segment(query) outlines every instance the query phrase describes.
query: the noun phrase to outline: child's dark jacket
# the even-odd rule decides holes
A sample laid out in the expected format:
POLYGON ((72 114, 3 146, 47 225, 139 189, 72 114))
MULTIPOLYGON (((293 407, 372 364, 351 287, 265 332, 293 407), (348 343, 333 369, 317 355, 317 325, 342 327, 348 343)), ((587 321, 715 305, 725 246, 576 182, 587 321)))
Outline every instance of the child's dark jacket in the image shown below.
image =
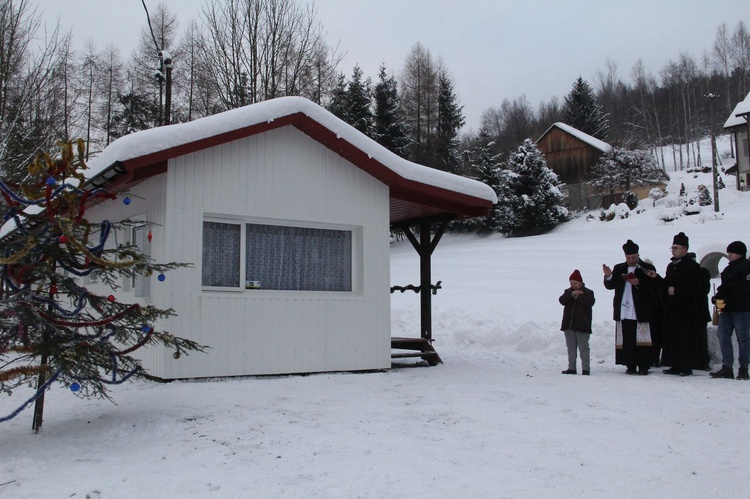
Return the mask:
POLYGON ((559 298, 560 304, 564 306, 561 328, 562 331, 569 330, 591 334, 592 313, 592 309, 595 302, 594 292, 584 286, 580 289, 584 293, 574 298, 571 288, 566 289, 559 298))

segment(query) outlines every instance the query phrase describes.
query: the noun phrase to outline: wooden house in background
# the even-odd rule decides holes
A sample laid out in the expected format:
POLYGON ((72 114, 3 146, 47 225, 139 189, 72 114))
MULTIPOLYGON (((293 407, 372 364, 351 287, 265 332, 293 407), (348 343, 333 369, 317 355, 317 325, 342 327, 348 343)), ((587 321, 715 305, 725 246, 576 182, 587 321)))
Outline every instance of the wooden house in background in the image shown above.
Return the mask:
POLYGON ((727 169, 727 173, 731 173, 736 174, 736 186, 738 190, 746 191, 750 189, 750 92, 745 99, 736 106, 727 119, 724 125, 724 129, 732 133, 734 137, 736 156, 736 163, 727 169))
POLYGON ((535 141, 541 152, 545 155, 548 167, 557 174, 560 181, 564 183, 563 192, 566 197, 566 202, 571 210, 592 209, 602 205, 602 197, 597 195, 590 195, 586 186, 589 176, 591 167, 597 162, 602 155, 612 150, 612 146, 607 143, 566 124, 557 121, 535 141))

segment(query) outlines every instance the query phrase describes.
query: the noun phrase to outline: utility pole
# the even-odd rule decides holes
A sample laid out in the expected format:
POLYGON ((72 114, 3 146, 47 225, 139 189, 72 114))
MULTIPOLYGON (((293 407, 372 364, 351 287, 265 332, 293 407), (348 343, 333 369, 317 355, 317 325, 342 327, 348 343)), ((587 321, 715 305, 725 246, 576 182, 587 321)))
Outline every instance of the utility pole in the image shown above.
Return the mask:
POLYGON ((714 100, 719 99, 720 95, 710 93, 704 96, 709 99, 709 121, 712 156, 712 169, 713 185, 714 207, 714 212, 720 212, 719 203, 718 176, 717 161, 717 154, 714 127, 714 100))
POLYGON ((162 88, 166 84, 165 101, 164 108, 163 125, 169 125, 171 121, 171 100, 172 74, 173 63, 171 54, 162 47, 161 50, 154 34, 145 0, 141 0, 146 14, 149 27, 158 55, 158 59, 157 66, 154 70, 154 77, 160 85, 160 114, 162 111, 162 88))

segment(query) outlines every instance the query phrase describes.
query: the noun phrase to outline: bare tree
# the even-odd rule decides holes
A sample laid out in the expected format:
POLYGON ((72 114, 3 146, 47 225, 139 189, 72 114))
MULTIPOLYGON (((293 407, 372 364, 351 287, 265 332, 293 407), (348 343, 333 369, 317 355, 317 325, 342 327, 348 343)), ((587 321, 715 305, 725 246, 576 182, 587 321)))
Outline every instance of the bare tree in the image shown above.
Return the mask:
POLYGON ((124 86, 124 65, 121 58, 119 50, 114 45, 109 45, 103 52, 98 55, 96 62, 99 70, 98 89, 100 96, 98 111, 101 129, 103 135, 102 139, 104 148, 112 141, 112 133, 111 128, 112 120, 117 104, 119 95, 122 93, 124 86))
POLYGON ((636 134, 645 137, 644 145, 653 150, 661 152, 660 161, 663 168, 665 161, 663 147, 664 140, 659 108, 657 104, 656 93, 658 86, 656 79, 646 71, 643 61, 639 59, 632 69, 631 76, 634 83, 634 92, 635 96, 632 103, 633 119, 626 124, 636 130, 636 134))
POLYGON ((407 56, 400 80, 402 105, 406 121, 411 131, 411 145, 408 155, 410 160, 424 164, 428 164, 432 151, 432 141, 437 123, 438 101, 438 68, 429 51, 422 44, 416 43, 407 56))
POLYGON ((68 54, 69 36, 61 36, 57 25, 49 33, 40 33, 42 27, 39 16, 28 0, 7 0, 0 3, 0 173, 12 176, 23 174, 25 164, 41 149, 50 149, 57 140, 65 138, 64 91, 58 78, 61 66, 68 54))
POLYGON ((318 20, 314 6, 301 7, 296 0, 210 0, 202 13, 204 31, 200 56, 207 68, 206 76, 211 80, 204 83, 212 86, 225 110, 285 95, 301 95, 320 102, 324 87, 333 83, 340 57, 325 44, 323 26, 318 20))
POLYGON ((748 80, 750 76, 750 32, 743 21, 739 21, 733 34, 731 40, 732 48, 730 52, 732 63, 739 76, 738 95, 737 94, 738 101, 743 100, 748 92, 748 80))

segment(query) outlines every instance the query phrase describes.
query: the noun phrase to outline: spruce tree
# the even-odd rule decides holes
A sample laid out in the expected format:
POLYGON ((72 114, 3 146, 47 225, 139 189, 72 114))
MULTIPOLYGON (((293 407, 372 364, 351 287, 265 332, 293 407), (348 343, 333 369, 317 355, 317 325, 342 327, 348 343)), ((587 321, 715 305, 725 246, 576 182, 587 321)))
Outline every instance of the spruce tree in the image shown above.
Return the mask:
POLYGON ((511 199, 513 194, 509 189, 509 181, 510 173, 502 169, 502 164, 499 159, 499 155, 494 152, 494 143, 484 127, 479 133, 470 152, 471 162, 471 177, 489 186, 497 193, 498 203, 494 204, 487 216, 483 218, 474 218, 455 222, 451 228, 458 231, 496 231, 504 233, 510 232, 515 225, 515 217, 511 207, 513 203, 511 199))
POLYGON ((466 123, 462 113, 462 106, 458 105, 457 98, 453 90, 453 83, 445 72, 441 72, 439 77, 438 110, 438 121, 435 140, 436 156, 435 166, 439 169, 453 173, 457 173, 460 162, 458 150, 458 137, 461 127, 466 123))
MULTIPOLYGON (((22 386, 36 384, 36 392, 13 413, 0 418, 0 422, 10 419, 36 401, 32 428, 38 432, 42 426, 45 390, 54 382, 66 385, 80 397, 108 397, 108 387, 144 374, 140 360, 130 355, 145 345, 160 345, 175 350, 175 355, 205 348, 196 343, 157 329, 158 322, 175 314, 174 310, 120 301, 116 293, 122 278, 158 276, 159 282, 165 279, 165 272, 185 265, 174 263, 156 264, 133 243, 112 245, 109 241, 114 232, 132 227, 130 221, 91 223, 84 217, 89 204, 116 199, 116 193, 86 184, 82 171, 85 167, 83 141, 79 141, 76 156, 71 143, 64 144, 59 159, 41 153, 28 168, 28 175, 19 185, 0 180, 0 191, 8 207, 4 217, 6 223, 0 245, 0 391, 9 395, 22 386), (97 294, 84 286, 83 281, 86 277, 105 284, 108 294, 97 294)), ((131 200, 126 196, 123 200, 127 205, 131 200)))
POLYGON ((149 129, 158 125, 159 121, 159 106, 148 96, 131 91, 119 97, 120 110, 113 115, 110 124, 110 129, 111 137, 115 139, 137 131, 149 129))
POLYGON ((597 104, 594 93, 590 85, 580 77, 574 83, 571 91, 565 98, 565 103, 563 111, 563 118, 565 123, 596 138, 603 140, 607 139, 609 125, 607 116, 601 111, 601 106, 597 104))
POLYGON ((508 187, 512 195, 508 199, 508 208, 513 214, 515 220, 511 231, 517 235, 523 235, 541 232, 550 228, 559 223, 568 219, 568 210, 562 205, 563 195, 560 189, 561 184, 556 174, 548 168, 544 156, 538 148, 530 139, 526 139, 522 145, 514 152, 510 156, 505 165, 509 173, 508 180, 508 187))
POLYGON ((406 157, 406 148, 409 143, 408 127, 401 114, 397 83, 393 77, 387 75, 385 66, 381 65, 379 72, 379 80, 374 89, 374 139, 390 151, 402 157, 406 157))
POLYGON ((363 74, 359 65, 355 65, 351 79, 348 84, 347 91, 347 117, 346 121, 355 128, 369 137, 373 136, 373 115, 371 105, 372 101, 371 92, 371 82, 369 78, 363 81, 363 74))
POLYGON ((344 73, 339 73, 336 79, 336 83, 331 92, 331 97, 326 109, 339 118, 348 123, 348 95, 346 79, 344 73))

